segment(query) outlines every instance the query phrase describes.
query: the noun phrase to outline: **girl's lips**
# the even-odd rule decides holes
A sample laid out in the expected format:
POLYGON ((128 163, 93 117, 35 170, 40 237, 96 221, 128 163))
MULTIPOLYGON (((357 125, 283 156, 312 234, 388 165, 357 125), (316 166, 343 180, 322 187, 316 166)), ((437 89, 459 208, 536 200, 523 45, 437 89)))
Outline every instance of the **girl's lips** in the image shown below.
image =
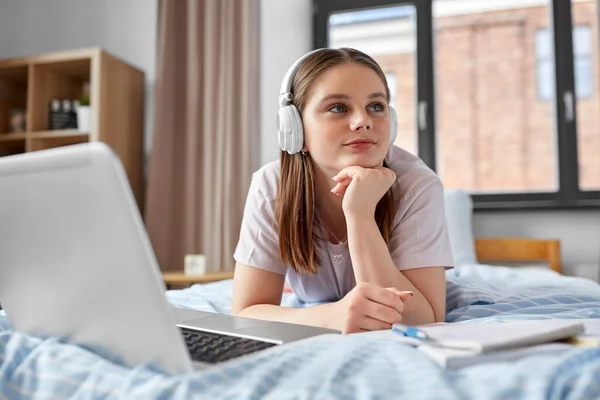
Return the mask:
POLYGON ((370 138, 366 137, 364 138, 357 138, 347 143, 346 144, 346 145, 350 145, 360 143, 368 143, 375 144, 376 142, 376 141, 370 138))
POLYGON ((355 149, 363 150, 368 149, 374 146, 375 144, 374 142, 370 141, 356 141, 348 144, 345 146, 355 149))

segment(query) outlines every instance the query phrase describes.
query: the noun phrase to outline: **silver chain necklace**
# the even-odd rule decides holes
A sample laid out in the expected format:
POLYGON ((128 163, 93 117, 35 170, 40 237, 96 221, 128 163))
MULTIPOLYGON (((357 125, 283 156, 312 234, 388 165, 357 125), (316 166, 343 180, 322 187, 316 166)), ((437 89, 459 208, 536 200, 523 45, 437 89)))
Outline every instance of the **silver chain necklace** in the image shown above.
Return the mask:
POLYGON ((343 240, 339 240, 331 230, 325 225, 326 228, 329 233, 337 242, 337 244, 341 244, 347 240, 347 233, 343 240))
POLYGON ((318 211, 316 213, 319 220, 322 226, 325 227, 326 231, 337 241, 337 244, 341 244, 345 241, 347 240, 347 233, 346 231, 346 235, 343 240, 340 240, 329 228, 325 222, 321 217, 318 211))
MULTIPOLYGON (((321 224, 330 235, 337 241, 337 245, 343 244, 347 239, 347 231, 345 237, 343 241, 340 241, 337 237, 329 228, 317 211, 317 217, 319 220, 321 224)), ((339 253, 332 255, 332 261, 336 264, 341 264, 344 260, 344 255, 339 253)), ((329 239, 326 240, 329 242, 329 239)))

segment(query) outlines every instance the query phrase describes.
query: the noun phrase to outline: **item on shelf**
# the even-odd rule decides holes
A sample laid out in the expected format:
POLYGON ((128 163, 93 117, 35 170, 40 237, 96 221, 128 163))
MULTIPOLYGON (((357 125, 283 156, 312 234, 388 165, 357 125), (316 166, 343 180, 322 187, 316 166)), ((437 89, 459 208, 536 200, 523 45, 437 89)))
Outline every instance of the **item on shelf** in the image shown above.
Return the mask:
POLYGON ((26 119, 26 112, 25 108, 15 107, 10 110, 10 116, 9 133, 14 133, 25 132, 27 128, 26 119))
POLYGON ((48 127, 50 130, 73 129, 77 129, 77 118, 76 105, 73 100, 65 99, 53 99, 50 103, 48 127))
POLYGON ((89 95, 85 94, 77 101, 78 105, 76 110, 77 116, 77 129, 81 132, 89 132, 91 124, 92 113, 90 105, 89 95))

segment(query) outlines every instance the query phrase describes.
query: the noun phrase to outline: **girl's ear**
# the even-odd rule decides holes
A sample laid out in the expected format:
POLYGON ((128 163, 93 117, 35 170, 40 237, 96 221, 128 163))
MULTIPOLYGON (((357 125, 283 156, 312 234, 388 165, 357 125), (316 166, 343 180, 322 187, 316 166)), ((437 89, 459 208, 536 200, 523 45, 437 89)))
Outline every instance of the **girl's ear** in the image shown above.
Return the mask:
POLYGON ((308 150, 306 146, 304 145, 302 148, 302 154, 304 155, 308 153, 308 150))

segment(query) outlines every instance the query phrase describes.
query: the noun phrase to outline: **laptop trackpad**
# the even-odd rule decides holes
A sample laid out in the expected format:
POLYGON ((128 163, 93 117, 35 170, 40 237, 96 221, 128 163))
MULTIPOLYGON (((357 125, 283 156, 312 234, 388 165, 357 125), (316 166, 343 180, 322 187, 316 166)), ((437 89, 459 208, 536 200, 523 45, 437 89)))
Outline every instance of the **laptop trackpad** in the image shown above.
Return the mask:
POLYGON ((243 318, 235 317, 231 317, 224 315, 217 315, 206 318, 202 318, 194 320, 185 321, 184 325, 193 327, 202 328, 213 330, 235 331, 236 330, 266 323, 266 321, 243 318))

